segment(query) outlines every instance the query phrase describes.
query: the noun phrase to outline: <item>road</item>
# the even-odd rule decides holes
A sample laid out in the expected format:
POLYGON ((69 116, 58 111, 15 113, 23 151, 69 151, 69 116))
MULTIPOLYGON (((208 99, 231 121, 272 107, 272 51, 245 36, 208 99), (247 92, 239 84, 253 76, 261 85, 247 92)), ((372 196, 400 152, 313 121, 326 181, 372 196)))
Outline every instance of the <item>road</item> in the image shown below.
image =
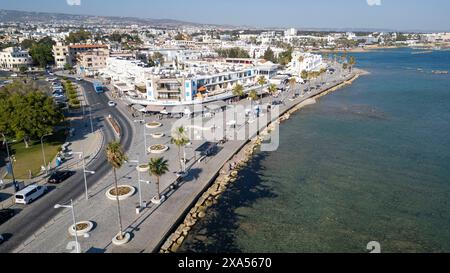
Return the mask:
MULTIPOLYGON (((50 191, 49 193, 28 206, 18 206, 14 208, 22 211, 0 227, 0 233, 8 240, 0 246, 0 253, 4 253, 11 252, 36 232, 61 211, 53 208, 55 204, 65 203, 71 199, 77 199, 84 194, 84 180, 82 171, 78 171, 76 175, 50 191)), ((99 94, 95 93, 92 84, 88 82, 79 83, 84 87, 86 99, 92 107, 92 115, 95 120, 96 128, 102 128, 104 135, 104 145, 110 141, 116 139, 111 127, 103 117, 110 115, 117 120, 124 133, 121 138, 120 141, 125 151, 128 151, 131 146, 133 135, 133 126, 130 120, 114 107, 108 107, 109 98, 104 94, 99 94)), ((95 170, 96 174, 88 176, 88 186, 89 188, 111 171, 111 168, 107 162, 104 153, 101 153, 97 160, 88 165, 90 170, 95 170)))

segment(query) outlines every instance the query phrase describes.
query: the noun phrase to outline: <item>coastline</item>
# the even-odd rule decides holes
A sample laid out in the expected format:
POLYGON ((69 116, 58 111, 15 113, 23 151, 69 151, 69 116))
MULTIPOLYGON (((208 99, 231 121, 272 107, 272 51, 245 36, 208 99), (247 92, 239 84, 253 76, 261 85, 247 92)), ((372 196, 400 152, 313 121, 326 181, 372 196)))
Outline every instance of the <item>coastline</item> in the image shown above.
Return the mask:
POLYGON ((162 238, 161 243, 156 250, 162 253, 176 253, 179 248, 183 243, 192 228, 198 221, 206 216, 208 208, 219 202, 221 195, 227 190, 230 185, 236 181, 240 170, 245 167, 264 140, 277 126, 285 121, 290 119, 291 115, 305 107, 316 103, 318 99, 328 94, 351 84, 361 76, 369 74, 369 72, 356 68, 351 76, 334 85, 314 94, 312 94, 307 98, 287 108, 274 120, 265 125, 260 134, 249 140, 245 141, 221 167, 219 172, 214 176, 199 197, 193 200, 192 204, 174 225, 171 232, 166 237, 162 238), (229 166, 236 164, 236 168, 229 170, 229 166))

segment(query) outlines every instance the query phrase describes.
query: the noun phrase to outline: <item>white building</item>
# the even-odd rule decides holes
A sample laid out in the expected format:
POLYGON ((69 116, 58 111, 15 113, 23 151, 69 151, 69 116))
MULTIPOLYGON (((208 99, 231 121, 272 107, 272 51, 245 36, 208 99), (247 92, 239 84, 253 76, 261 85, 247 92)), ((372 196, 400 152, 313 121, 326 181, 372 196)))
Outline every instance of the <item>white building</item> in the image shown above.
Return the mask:
POLYGON ((284 33, 284 36, 296 36, 297 34, 297 30, 294 28, 289 28, 291 29, 287 29, 284 33))
POLYGON ((310 72, 313 71, 317 71, 324 67, 324 65, 323 60, 321 55, 301 52, 297 51, 295 51, 292 55, 292 60, 288 65, 288 70, 298 75, 300 75, 302 71, 310 72))
POLYGON ((28 51, 22 49, 18 47, 9 47, 0 52, 0 66, 4 69, 19 71, 20 67, 27 67, 27 68, 33 64, 33 61, 31 57, 28 52, 28 51))
POLYGON ((173 67, 159 67, 147 68, 139 61, 114 58, 107 58, 107 69, 101 70, 100 75, 106 82, 113 86, 116 91, 125 95, 131 103, 152 106, 166 106, 191 105, 200 103, 224 100, 233 97, 232 90, 236 84, 242 85, 247 92, 258 87, 257 80, 258 76, 264 76, 268 79, 277 75, 278 66, 267 62, 262 64, 217 61, 213 62, 193 60, 184 61, 181 69, 173 67))

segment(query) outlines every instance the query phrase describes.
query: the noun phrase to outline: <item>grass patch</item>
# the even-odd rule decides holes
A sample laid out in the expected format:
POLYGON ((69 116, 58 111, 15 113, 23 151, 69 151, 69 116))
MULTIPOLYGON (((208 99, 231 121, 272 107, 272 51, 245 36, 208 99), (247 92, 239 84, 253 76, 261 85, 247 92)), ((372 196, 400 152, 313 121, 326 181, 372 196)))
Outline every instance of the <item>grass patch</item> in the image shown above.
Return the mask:
MULTIPOLYGON (((24 142, 18 142, 11 145, 11 154, 15 156, 16 161, 14 163, 14 172, 16 179, 29 179, 29 171, 31 171, 33 177, 37 176, 40 172, 43 164, 43 158, 41 145, 40 140, 31 143, 28 149, 25 146, 24 142)), ((44 148, 47 164, 55 158, 58 152, 60 147, 66 142, 66 130, 63 129, 50 136, 44 138, 44 148)), ((9 180, 13 177, 8 176, 9 180)))

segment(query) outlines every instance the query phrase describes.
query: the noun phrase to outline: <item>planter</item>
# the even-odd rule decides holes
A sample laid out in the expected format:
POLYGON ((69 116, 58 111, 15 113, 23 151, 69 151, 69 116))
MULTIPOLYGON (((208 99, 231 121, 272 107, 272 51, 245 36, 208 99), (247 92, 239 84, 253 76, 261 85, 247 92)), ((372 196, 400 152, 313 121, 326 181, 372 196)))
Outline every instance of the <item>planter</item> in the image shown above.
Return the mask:
POLYGON ((68 230, 69 234, 72 236, 82 237, 89 233, 93 228, 94 226, 92 222, 88 221, 82 221, 76 223, 77 227, 77 231, 75 233, 75 229, 74 225, 71 225, 68 230))
POLYGON ((166 199, 167 198, 163 195, 161 195, 159 200, 156 200, 156 196, 151 199, 151 202, 154 204, 159 205, 165 201, 166 199))
POLYGON ((131 237, 132 236, 128 233, 124 233, 123 235, 123 239, 121 240, 118 239, 119 234, 118 234, 112 239, 112 243, 117 246, 123 245, 126 244, 130 241, 131 237))
POLYGON ((158 128, 162 126, 162 124, 158 122, 149 122, 148 124, 147 122, 145 126, 149 129, 153 129, 158 128))
POLYGON ((151 134, 152 137, 156 139, 159 139, 165 136, 165 134, 163 133, 154 133, 156 134, 151 134))
MULTIPOLYGON (((136 190, 134 187, 126 185, 119 185, 118 188, 119 194, 118 196, 120 201, 128 199, 129 197, 133 196, 136 191, 136 190)), ((108 199, 116 201, 115 187, 112 187, 107 190, 106 195, 108 199)))
POLYGON ((149 170, 149 165, 147 164, 142 164, 144 165, 140 165, 136 167, 137 171, 140 172, 148 172, 149 170))
POLYGON ((169 149, 169 147, 165 145, 153 145, 148 148, 148 151, 153 154, 161 154, 165 152, 169 149))

